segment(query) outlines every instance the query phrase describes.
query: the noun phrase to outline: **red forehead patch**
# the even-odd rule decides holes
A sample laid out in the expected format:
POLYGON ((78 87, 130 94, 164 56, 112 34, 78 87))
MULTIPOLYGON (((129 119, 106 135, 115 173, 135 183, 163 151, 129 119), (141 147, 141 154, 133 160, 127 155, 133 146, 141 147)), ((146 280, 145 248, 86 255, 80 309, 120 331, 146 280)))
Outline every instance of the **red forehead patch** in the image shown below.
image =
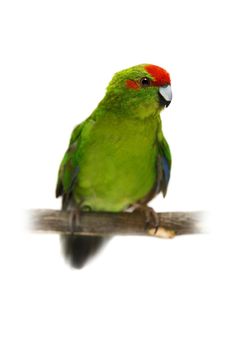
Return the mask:
POLYGON ((153 77, 155 82, 157 86, 161 86, 170 84, 170 76, 168 72, 162 68, 154 65, 147 65, 146 67, 145 65, 145 70, 153 77))

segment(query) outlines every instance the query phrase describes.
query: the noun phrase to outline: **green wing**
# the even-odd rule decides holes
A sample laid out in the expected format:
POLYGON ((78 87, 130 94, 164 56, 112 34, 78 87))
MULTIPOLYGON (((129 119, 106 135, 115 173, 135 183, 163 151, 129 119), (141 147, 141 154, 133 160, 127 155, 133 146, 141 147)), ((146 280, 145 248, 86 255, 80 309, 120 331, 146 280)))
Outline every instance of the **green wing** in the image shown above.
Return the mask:
POLYGON ((157 163, 157 179, 156 194, 162 192, 163 196, 165 197, 167 190, 170 177, 172 160, 171 158, 171 154, 169 146, 166 140, 163 135, 162 140, 158 142, 159 149, 157 163))
POLYGON ((139 203, 146 204, 151 200, 158 194, 162 192, 163 196, 165 197, 167 190, 170 177, 172 159, 171 161, 171 154, 169 146, 161 131, 158 136, 157 143, 158 149, 157 160, 156 164, 157 170, 156 182, 153 188, 152 189, 139 203))
POLYGON ((67 206, 73 192, 73 189, 77 180, 77 176, 79 172, 79 162, 77 154, 79 142, 80 142, 80 137, 83 125, 83 123, 79 124, 81 125, 76 126, 72 133, 70 141, 69 146, 63 158, 59 168, 57 184, 56 189, 56 197, 63 196, 63 209, 67 206))

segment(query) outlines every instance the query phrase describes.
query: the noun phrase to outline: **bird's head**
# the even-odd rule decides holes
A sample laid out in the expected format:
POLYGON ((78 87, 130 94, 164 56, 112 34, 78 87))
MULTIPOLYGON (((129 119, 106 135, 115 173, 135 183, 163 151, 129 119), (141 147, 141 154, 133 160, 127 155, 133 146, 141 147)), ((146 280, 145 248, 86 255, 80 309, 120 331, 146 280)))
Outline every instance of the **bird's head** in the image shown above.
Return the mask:
POLYGON ((127 112, 128 111, 132 114, 134 114, 138 117, 144 118, 161 111, 164 107, 168 107, 171 101, 172 96, 170 76, 168 72, 162 68, 151 64, 141 64, 116 73, 108 86, 106 97, 111 100, 114 108, 118 108, 127 112))

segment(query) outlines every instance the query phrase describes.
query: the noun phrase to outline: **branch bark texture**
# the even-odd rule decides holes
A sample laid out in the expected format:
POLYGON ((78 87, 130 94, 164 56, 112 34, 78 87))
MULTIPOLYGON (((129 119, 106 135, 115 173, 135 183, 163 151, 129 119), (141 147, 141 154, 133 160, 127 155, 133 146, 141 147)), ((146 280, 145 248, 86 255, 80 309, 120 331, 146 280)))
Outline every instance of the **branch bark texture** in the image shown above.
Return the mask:
MULTIPOLYGON (((145 215, 139 212, 127 213, 128 212, 116 213, 94 212, 80 212, 80 220, 78 224, 74 226, 74 234, 85 235, 111 236, 112 235, 153 235, 152 233, 151 227, 147 227, 145 220, 145 215)), ((159 227, 168 230, 175 231, 175 235, 202 233, 207 231, 204 220, 205 213, 200 211, 195 212, 162 212, 158 213, 159 221, 159 227)), ((46 209, 29 210, 30 225, 30 229, 35 232, 67 234, 71 234, 70 219, 69 217, 70 213, 66 211, 46 209)))

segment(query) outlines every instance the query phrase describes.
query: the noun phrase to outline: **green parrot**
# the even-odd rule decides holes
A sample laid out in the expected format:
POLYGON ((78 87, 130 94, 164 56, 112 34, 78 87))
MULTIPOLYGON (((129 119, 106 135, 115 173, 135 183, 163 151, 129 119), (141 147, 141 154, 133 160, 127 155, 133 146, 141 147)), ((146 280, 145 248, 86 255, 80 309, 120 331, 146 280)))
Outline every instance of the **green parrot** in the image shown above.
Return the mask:
MULTIPOLYGON (((170 77, 167 71, 160 67, 150 64, 142 64, 121 71, 115 74, 107 88, 105 96, 87 119, 74 128, 70 139, 69 146, 60 165, 56 190, 56 197, 62 196, 62 209, 76 212, 87 210, 103 212, 119 212, 134 208, 145 208, 150 218, 154 212, 146 204, 161 191, 164 197, 167 191, 171 168, 171 153, 167 142, 163 134, 160 112, 170 104, 172 97, 170 77)), ((83 266, 89 257, 99 250, 105 238, 99 237, 78 236, 73 234, 61 236, 64 254, 72 266, 79 268, 83 266)))

